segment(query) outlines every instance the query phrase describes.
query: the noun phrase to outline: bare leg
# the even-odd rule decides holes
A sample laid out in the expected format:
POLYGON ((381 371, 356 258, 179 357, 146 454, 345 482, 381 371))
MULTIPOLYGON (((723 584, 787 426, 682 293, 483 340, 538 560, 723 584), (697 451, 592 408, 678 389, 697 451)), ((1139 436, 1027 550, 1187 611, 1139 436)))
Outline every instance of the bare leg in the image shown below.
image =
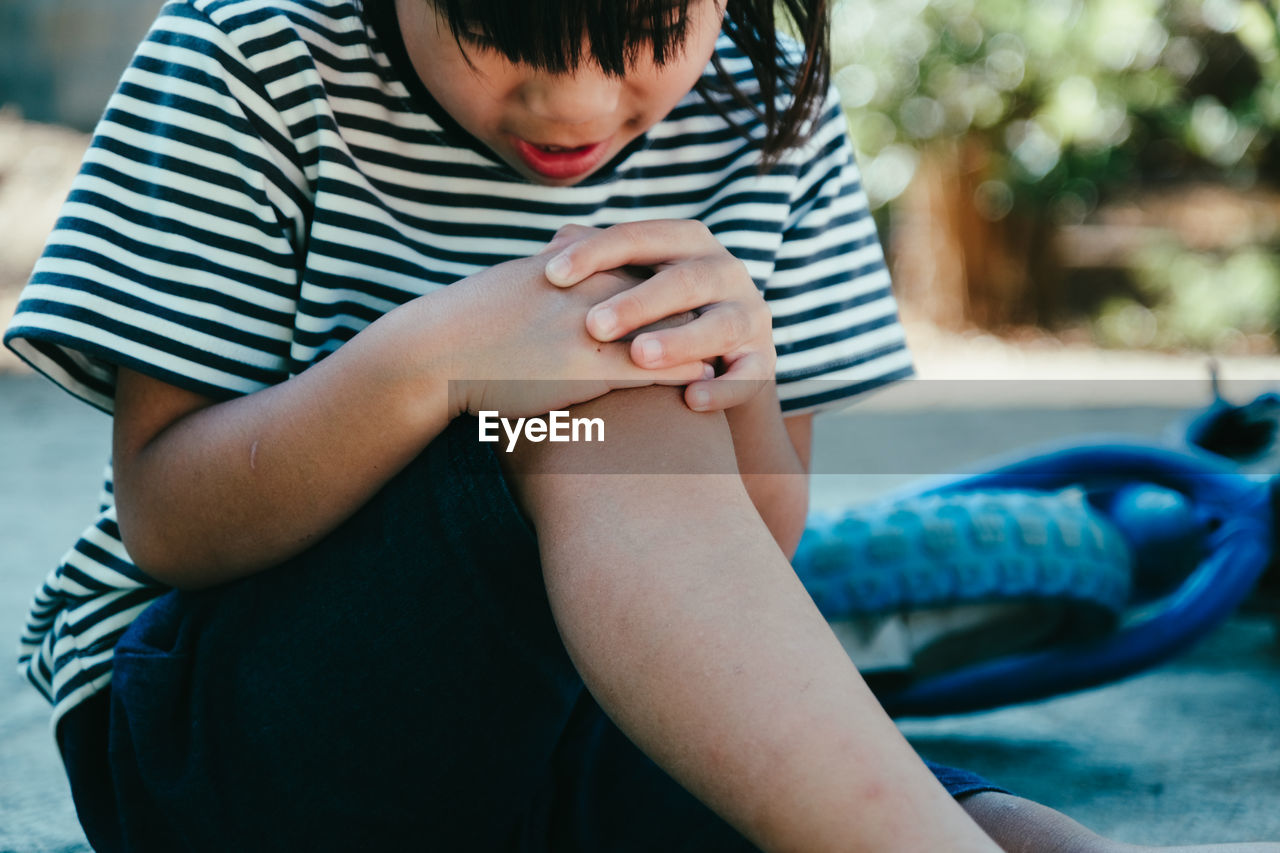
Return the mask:
POLYGON ((574 415, 600 417, 606 423, 606 442, 600 446, 527 444, 511 459, 509 479, 538 532, 547 591, 561 636, 589 689, 622 730, 672 776, 759 846, 768 850, 992 851, 997 849, 925 768, 870 693, 778 549, 736 475, 622 474, 565 474, 565 453, 575 454, 572 470, 587 470, 585 454, 598 453, 601 470, 625 461, 635 471, 733 470, 732 444, 723 416, 693 414, 671 388, 649 388, 611 394, 576 409, 574 415))
POLYGON ((981 792, 965 798, 960 802, 970 816, 1008 853, 1136 853, 1140 851, 1158 849, 1170 853, 1280 853, 1280 844, 1256 843, 1154 848, 1126 844, 1103 838, 1067 816, 1048 807, 1019 797, 993 792, 981 792))

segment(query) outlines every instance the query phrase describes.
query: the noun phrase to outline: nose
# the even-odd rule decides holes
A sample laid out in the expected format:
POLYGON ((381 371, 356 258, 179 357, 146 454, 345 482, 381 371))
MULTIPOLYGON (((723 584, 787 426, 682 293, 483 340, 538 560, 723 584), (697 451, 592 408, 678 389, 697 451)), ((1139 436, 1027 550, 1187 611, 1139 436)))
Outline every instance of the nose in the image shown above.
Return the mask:
POLYGON ((603 72, 580 69, 575 74, 536 74, 526 81, 522 93, 526 108, 541 120, 558 123, 584 124, 612 115, 618 108, 622 82, 619 78, 606 76, 603 72))

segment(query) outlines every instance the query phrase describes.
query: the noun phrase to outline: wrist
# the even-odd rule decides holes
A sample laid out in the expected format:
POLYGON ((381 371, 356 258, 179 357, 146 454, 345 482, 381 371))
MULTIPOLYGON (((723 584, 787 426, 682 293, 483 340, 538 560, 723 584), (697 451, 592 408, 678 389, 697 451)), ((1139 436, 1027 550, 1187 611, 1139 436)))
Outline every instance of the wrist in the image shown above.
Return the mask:
POLYGON ((374 362, 380 369, 368 378, 384 387, 383 399, 397 402, 401 414, 419 427, 428 441, 440 433, 449 422, 465 410, 465 403, 455 381, 460 342, 465 338, 465 330, 459 326, 457 303, 447 287, 413 299, 385 314, 361 334, 380 353, 374 362))

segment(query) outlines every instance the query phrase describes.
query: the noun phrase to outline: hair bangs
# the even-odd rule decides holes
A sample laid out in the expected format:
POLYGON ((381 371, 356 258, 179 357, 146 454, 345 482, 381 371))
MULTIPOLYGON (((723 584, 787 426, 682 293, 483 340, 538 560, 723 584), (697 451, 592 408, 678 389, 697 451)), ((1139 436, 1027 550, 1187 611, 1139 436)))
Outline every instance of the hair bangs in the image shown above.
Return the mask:
POLYGON ((680 54, 686 38, 689 0, 433 0, 464 50, 478 49, 497 52, 509 60, 552 73, 572 73, 584 64, 594 65, 610 76, 621 76, 647 53, 658 67, 680 54))

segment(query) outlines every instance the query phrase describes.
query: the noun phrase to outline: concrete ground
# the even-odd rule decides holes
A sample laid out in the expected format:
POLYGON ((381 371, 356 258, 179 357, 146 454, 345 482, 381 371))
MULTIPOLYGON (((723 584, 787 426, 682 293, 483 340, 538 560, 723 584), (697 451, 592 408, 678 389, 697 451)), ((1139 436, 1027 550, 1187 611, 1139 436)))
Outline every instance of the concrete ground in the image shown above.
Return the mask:
MULTIPOLYGON (((1051 701, 968 716, 902 722, 909 739, 929 758, 975 769, 1011 789, 1065 811, 1093 828, 1127 841, 1154 844, 1280 839, 1280 652, 1274 615, 1237 616, 1190 654, 1168 665, 1121 684, 1051 701)), ((1166 385, 1154 398, 1113 383, 1105 388, 1083 384, 978 386, 952 382, 879 395, 850 413, 828 416, 818 421, 813 500, 819 506, 857 500, 922 475, 945 472, 987 455, 1047 437, 1089 431, 1157 434, 1179 407, 1199 399, 1200 384, 1166 385)), ((0 588, 0 635, 16 639, 29 595, 92 514, 109 441, 109 419, 30 375, 0 375, 0 588)), ((0 669, 0 852, 86 851, 47 725, 46 703, 7 667, 0 669)))

